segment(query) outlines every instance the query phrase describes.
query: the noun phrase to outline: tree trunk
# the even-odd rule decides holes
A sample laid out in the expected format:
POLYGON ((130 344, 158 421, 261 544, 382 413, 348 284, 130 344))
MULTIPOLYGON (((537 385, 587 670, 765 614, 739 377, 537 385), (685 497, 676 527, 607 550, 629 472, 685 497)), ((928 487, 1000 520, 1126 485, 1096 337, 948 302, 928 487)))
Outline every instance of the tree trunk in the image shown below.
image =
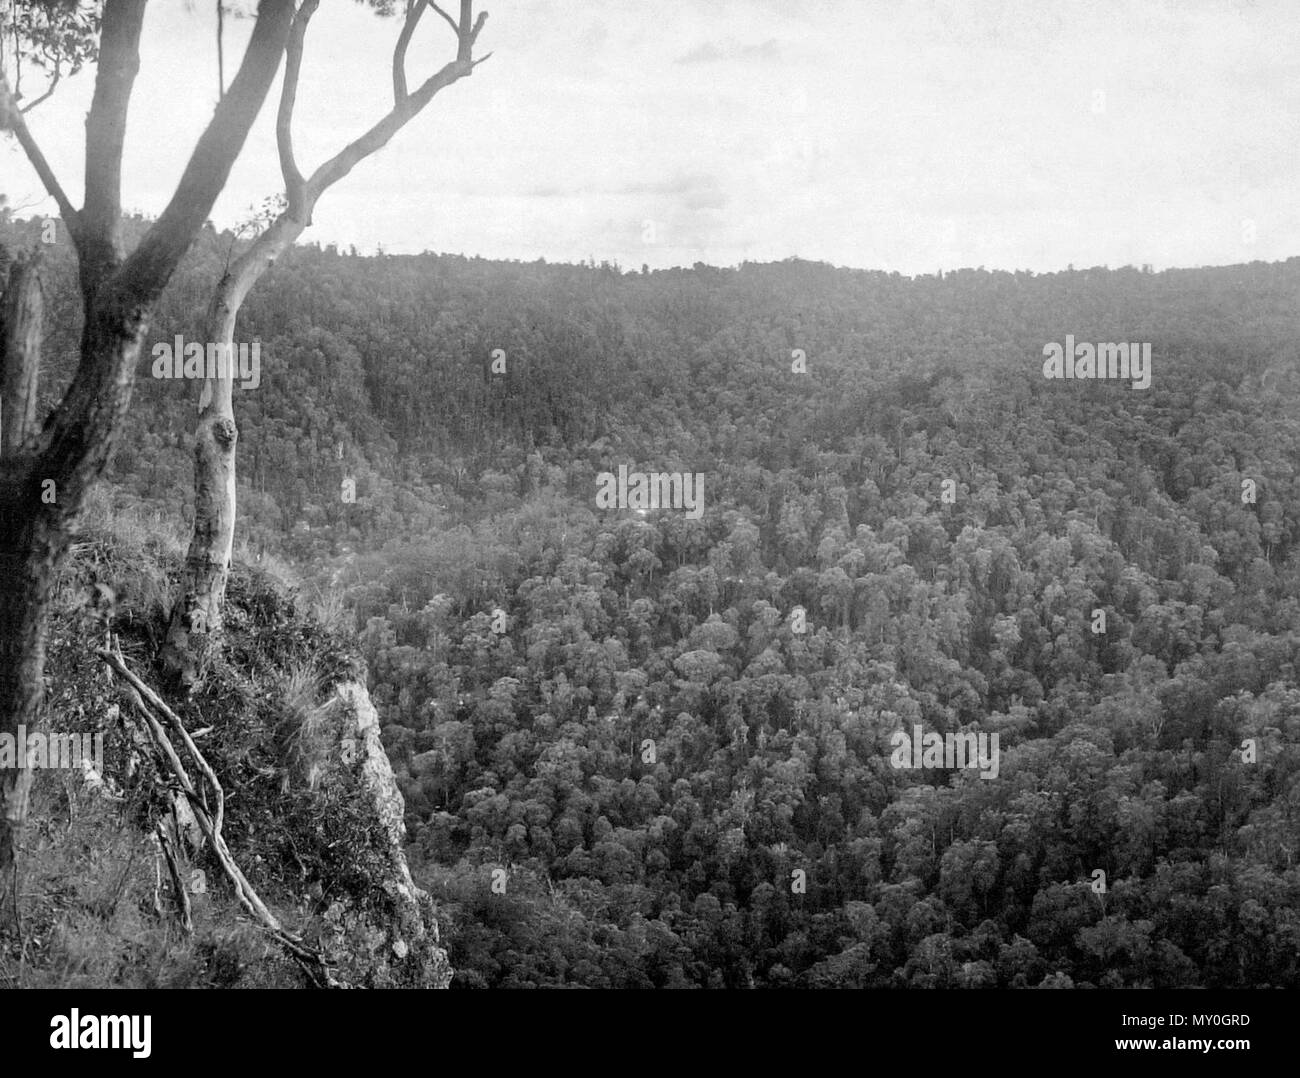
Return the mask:
POLYGON ((43 324, 43 299, 39 279, 39 252, 19 256, 11 268, 7 286, 0 297, 0 457, 16 456, 35 427, 41 335, 43 324))
MULTIPOLYGON (((0 432, 0 734, 16 738, 19 726, 36 726, 42 707, 46 630, 51 617, 52 591, 85 495, 111 459, 130 401, 136 363, 152 309, 212 209, 278 69, 294 12, 293 0, 262 0, 240 70, 199 140, 170 202, 133 252, 125 258, 120 243, 121 163, 131 94, 137 69, 145 0, 109 0, 103 6, 94 94, 86 122, 85 206, 75 211, 21 117, 4 74, 0 71, 0 113, 60 210, 77 250, 84 317, 76 375, 48 419, 36 430, 34 407, 39 368, 40 304, 33 266, 16 267, 0 305, 6 327, 0 327, 0 419, 8 429, 0 432)), ((26 767, 0 767, 0 873, 13 864, 26 817, 32 774, 26 767)))
MULTIPOLYGON (((301 0, 286 45, 286 67, 275 131, 287 207, 230 267, 218 285, 209 322, 209 341, 232 346, 236 318, 245 296, 263 274, 309 225, 314 207, 323 192, 349 174, 357 163, 381 149, 443 88, 471 74, 477 63, 470 54, 487 17, 482 11, 475 19, 472 0, 461 0, 459 23, 442 13, 457 34, 457 57, 409 93, 405 65, 408 47, 428 4, 408 4, 392 60, 393 106, 387 114, 304 179, 294 158, 292 127, 305 34, 320 0, 301 0)), ((191 540, 162 655, 165 672, 188 687, 194 685, 200 664, 199 643, 219 633, 233 542, 235 515, 235 451, 238 434, 233 415, 231 371, 226 378, 207 380, 201 401, 195 448, 195 518, 191 540)))
MULTIPOLYGON (((32 479, 28 470, 6 463, 0 465, 0 735, 17 735, 20 726, 34 732, 41 717, 44 692, 45 637, 49 618, 51 590, 58 564, 67 540, 58 533, 51 535, 33 521, 30 509, 32 479)), ((0 875, 13 863, 26 818, 33 772, 24 766, 25 760, 15 760, 16 767, 0 768, 0 875)))
POLYGON ((230 359, 224 377, 205 380, 194 447, 194 524, 163 651, 164 671, 188 689, 196 682, 203 653, 203 642, 221 631, 225 590, 231 561, 236 517, 236 451, 238 431, 233 412, 234 338, 238 312, 248 292, 279 255, 300 235, 305 226, 283 214, 221 278, 207 324, 208 341, 221 345, 230 359))
POLYGON ((193 532, 179 583, 179 594, 172 610, 163 656, 166 671, 188 688, 196 680, 199 639, 220 631, 223 599, 232 552, 236 508, 235 451, 238 435, 232 403, 235 313, 219 300, 209 319, 208 339, 223 346, 231 360, 223 377, 205 382, 194 447, 195 503, 193 532))
MULTIPOLYGON (((41 477, 33 474, 33 458, 18 455, 34 428, 43 311, 38 271, 38 253, 16 259, 0 301, 0 735, 16 735, 21 725, 34 731, 40 717, 43 694, 44 646, 50 592, 58 550, 45 533, 36 507, 41 505, 41 477)), ((0 769, 0 873, 13 863, 17 840, 26 819, 32 771, 21 766, 0 769)))
MULTIPOLYGON (((0 461, 0 652, 0 735, 17 736, 20 725, 33 731, 40 719, 43 697, 46 631, 50 619, 53 586, 70 542, 69 525, 79 512, 87 490, 111 458, 130 399, 130 379, 147 325, 143 311, 134 305, 111 303, 89 314, 82 341, 83 365, 98 372, 124 372, 98 393, 83 381, 70 388, 69 399, 95 392, 95 426, 56 421, 21 453, 7 453, 0 461)), ((0 873, 12 863, 26 818, 33 772, 21 766, 0 768, 0 873)), ((26 365, 30 357, 15 354, 11 336, 2 364, 6 373, 26 365)))

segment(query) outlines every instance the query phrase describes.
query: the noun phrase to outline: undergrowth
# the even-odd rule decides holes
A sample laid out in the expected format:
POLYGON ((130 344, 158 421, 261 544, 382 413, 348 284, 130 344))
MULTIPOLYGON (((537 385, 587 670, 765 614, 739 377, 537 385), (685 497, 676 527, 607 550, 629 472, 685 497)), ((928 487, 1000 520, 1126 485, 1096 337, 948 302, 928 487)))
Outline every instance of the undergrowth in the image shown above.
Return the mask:
POLYGON ((133 750, 132 724, 139 723, 129 691, 94 653, 113 640, 129 665, 180 717, 219 777, 225 793, 225 839, 239 867, 283 925, 326 953, 348 984, 423 986, 445 963, 430 937, 390 945, 395 908, 385 885, 393 850, 374 811, 358 793, 358 768, 338 739, 348 717, 333 690, 341 681, 365 681, 364 668, 349 637, 301 609, 280 581, 237 562, 228 583, 223 649, 206 657, 201 682, 190 696, 166 690, 157 663, 181 550, 173 535, 100 511, 80 536, 60 577, 47 661, 48 729, 103 734, 106 793, 90 791, 77 771, 37 771, 29 825, 19 857, 14 908, 0 909, 0 984, 15 987, 296 987, 309 983, 301 970, 242 908, 209 849, 189 850, 182 877, 190 882, 193 934, 182 932, 168 872, 152 836, 154 822, 169 811, 155 762, 133 750))

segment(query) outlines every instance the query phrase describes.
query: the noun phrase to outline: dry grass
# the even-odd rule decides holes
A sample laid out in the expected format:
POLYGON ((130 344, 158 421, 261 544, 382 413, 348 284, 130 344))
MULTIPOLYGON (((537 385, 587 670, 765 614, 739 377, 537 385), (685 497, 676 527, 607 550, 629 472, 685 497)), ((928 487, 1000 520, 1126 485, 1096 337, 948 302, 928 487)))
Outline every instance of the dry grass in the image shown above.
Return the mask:
POLYGON ((272 984, 290 988, 301 983, 267 937, 240 922, 237 901, 218 883, 205 894, 193 896, 195 932, 186 937, 173 914, 169 882, 164 868, 159 889, 155 846, 129 822, 132 806, 114 804, 86 792, 66 772, 40 772, 33 794, 31 820, 19 858, 17 925, 10 906, 0 917, 0 986, 27 988, 194 988, 272 984), (162 917, 155 911, 155 900, 162 904, 162 917))
POLYGON ((310 604, 309 612, 312 617, 330 632, 349 634, 355 629, 355 620, 352 611, 347 607, 343 592, 334 589, 326 590, 318 588, 310 604))
POLYGON ((310 790, 315 790, 328 768, 334 743, 328 719, 333 703, 319 704, 323 677, 313 665, 297 665, 285 678, 283 684, 283 729, 286 735, 286 761, 291 772, 301 776, 310 790))
POLYGON ((79 522, 79 531, 104 533, 113 536, 127 551, 148 552, 170 560, 182 558, 188 546, 189 530, 179 519, 152 509, 135 506, 118 507, 113 504, 112 492, 104 483, 94 485, 87 496, 79 522))

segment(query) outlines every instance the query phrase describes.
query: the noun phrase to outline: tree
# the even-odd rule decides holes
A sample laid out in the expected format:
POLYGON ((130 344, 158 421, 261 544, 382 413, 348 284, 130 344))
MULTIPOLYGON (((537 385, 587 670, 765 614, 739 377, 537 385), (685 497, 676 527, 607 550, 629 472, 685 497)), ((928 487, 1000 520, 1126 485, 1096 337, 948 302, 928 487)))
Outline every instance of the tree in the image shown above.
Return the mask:
MULTIPOLYGON (((430 0, 409 0, 391 60, 393 106, 385 116, 304 179, 295 156, 292 130, 300 70, 308 27, 320 0, 303 0, 293 18, 276 127, 277 146, 284 185, 284 207, 249 247, 226 270, 216 286, 207 318, 206 341, 219 345, 225 356, 233 356, 235 325, 242 302, 261 276, 310 224, 312 213, 322 193, 349 174, 357 163, 381 149, 445 87, 469 75, 487 56, 475 61, 471 53, 488 15, 473 16, 473 0, 461 0, 458 22, 430 0), (456 56, 411 93, 407 88, 406 59, 409 43, 425 11, 431 8, 450 24, 457 38, 456 56)), ((236 514, 236 444, 238 435, 233 408, 234 363, 226 363, 226 369, 204 382, 194 448, 195 520, 177 597, 172 611, 164 653, 165 668, 187 684, 194 677, 195 649, 190 636, 210 637, 220 632, 225 588, 231 560, 236 514)), ((378 0, 371 1, 383 14, 390 5, 378 0)))
MULTIPOLYGON (((145 0, 105 0, 99 29, 95 89, 86 124, 84 206, 75 209, 30 132, 4 71, 0 71, 0 127, 15 137, 59 211, 77 255, 83 324, 77 370, 65 395, 41 425, 36 422, 34 399, 39 334, 23 321, 39 315, 28 270, 11 275, 2 308, 21 310, 22 332, 1 332, 0 384, 16 395, 5 400, 0 475, 0 638, 8 652, 0 663, 0 733, 14 735, 21 725, 36 726, 42 706, 45 647, 54 579, 68 549, 70 533, 88 490, 112 456, 130 401, 137 358, 155 303, 212 210, 277 72, 294 16, 293 0, 262 0, 240 69, 202 134, 166 209, 129 255, 121 242, 121 166, 133 85, 138 69, 145 0)), ((6 766, 0 773, 0 871, 12 865, 25 819, 32 771, 6 766)))
POLYGON ((13 101, 21 113, 28 113, 53 95, 63 77, 74 75, 95 56, 100 19, 99 4, 86 4, 79 0, 16 0, 13 11, 0 12, 0 67, 10 79, 13 101), (24 92, 25 67, 41 73, 46 80, 42 93, 33 98, 24 92))

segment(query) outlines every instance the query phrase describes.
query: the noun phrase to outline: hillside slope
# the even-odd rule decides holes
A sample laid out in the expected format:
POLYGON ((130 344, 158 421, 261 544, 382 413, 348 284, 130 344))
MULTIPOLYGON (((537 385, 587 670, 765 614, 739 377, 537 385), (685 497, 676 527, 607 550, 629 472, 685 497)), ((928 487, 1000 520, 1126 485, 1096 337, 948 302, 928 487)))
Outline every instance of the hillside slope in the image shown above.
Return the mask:
POLYGON ((103 773, 86 779, 80 770, 41 770, 34 788, 31 825, 19 862, 17 923, 10 910, 0 925, 0 979, 20 987, 292 987, 328 983, 360 987, 445 987, 451 976, 431 902, 411 882, 403 851, 402 802, 385 756, 356 647, 297 607, 282 583, 248 567, 236 566, 230 582, 226 652, 208 661, 198 692, 185 699, 164 692, 225 789, 224 839, 239 868, 273 915, 322 962, 299 962, 245 909, 208 843, 188 841, 193 816, 181 813, 179 831, 167 831, 178 852, 180 880, 188 894, 194 931, 183 931, 177 891, 153 833, 157 822, 172 819, 168 789, 174 777, 148 743, 136 693, 94 654, 110 644, 145 683, 162 689, 152 670, 179 548, 157 523, 106 515, 94 509, 59 584, 59 606, 49 644, 49 730, 104 735, 103 773))

